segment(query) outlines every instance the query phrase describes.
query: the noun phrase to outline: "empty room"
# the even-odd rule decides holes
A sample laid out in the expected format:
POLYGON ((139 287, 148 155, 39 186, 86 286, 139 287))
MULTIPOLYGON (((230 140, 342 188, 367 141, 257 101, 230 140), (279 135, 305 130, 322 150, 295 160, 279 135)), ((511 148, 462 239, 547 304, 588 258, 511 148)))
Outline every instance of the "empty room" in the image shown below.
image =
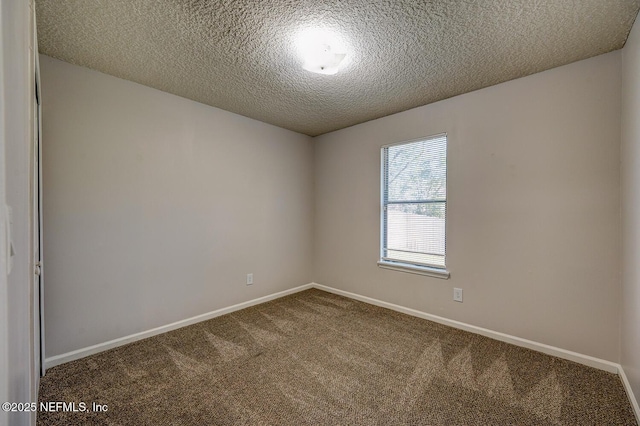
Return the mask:
POLYGON ((335 1, 165 0, 2 0, 0 7, 0 343, 0 425, 638 425, 640 421, 640 24, 636 23, 640 0, 335 1))

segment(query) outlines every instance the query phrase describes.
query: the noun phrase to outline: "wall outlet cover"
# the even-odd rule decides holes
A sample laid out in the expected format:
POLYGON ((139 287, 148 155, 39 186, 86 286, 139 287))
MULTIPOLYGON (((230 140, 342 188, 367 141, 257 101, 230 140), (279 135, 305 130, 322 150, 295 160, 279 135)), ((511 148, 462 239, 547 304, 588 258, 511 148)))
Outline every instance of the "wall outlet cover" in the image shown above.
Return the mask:
POLYGON ((458 302, 462 302, 463 300, 463 290, 459 288, 454 288, 453 295, 453 300, 458 302))

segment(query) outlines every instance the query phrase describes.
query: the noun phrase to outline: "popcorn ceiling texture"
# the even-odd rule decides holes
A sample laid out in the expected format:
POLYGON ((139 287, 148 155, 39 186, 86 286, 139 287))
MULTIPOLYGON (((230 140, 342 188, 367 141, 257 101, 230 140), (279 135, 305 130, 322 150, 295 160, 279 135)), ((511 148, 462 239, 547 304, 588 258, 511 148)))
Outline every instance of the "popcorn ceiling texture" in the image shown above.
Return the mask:
POLYGON ((640 0, 445 0, 422 1, 398 0, 297 1, 293 0, 37 0, 38 43, 41 53, 288 129, 314 136, 618 49, 623 46, 640 6, 640 0), (348 56, 338 75, 329 76, 314 74, 304 70, 296 49, 296 37, 303 28, 320 27, 334 31, 349 45, 348 56))

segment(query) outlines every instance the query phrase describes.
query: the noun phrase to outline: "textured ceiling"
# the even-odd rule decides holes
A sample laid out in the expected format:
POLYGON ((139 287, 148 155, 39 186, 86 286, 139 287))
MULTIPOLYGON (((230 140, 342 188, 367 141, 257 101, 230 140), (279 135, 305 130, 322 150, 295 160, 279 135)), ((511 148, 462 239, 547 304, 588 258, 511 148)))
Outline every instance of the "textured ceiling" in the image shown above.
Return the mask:
POLYGON ((640 0, 325 0, 307 1, 285 0, 37 0, 38 36, 41 53, 292 130, 314 136, 621 48, 639 10, 640 0), (312 27, 333 31, 345 46, 347 57, 337 75, 314 74, 304 70, 295 43, 301 32, 312 27))

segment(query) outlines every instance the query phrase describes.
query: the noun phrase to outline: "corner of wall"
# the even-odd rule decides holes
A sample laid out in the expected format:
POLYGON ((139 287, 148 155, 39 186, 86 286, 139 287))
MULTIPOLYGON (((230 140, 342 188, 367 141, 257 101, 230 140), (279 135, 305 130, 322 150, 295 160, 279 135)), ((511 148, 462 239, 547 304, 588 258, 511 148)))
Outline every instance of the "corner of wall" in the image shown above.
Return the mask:
POLYGON ((622 278, 621 282, 620 349, 621 376, 640 423, 640 411, 637 398, 640 394, 640 337, 638 328, 640 323, 640 270, 635 262, 640 252, 640 170, 640 127, 636 118, 640 111, 640 47, 640 25, 637 20, 630 32, 625 46, 622 50, 621 69, 621 139, 620 143, 621 155, 621 216, 622 278))

